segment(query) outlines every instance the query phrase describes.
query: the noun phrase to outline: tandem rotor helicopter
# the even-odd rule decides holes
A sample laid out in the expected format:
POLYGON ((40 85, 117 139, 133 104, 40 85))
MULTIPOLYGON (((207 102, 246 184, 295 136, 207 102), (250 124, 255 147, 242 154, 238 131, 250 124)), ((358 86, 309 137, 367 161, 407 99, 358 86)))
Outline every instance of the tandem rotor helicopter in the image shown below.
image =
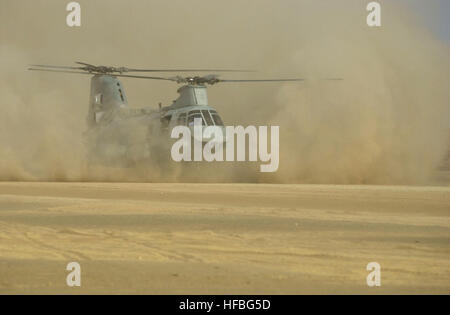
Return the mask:
POLYGON ((165 77, 123 74, 125 73, 164 72, 168 73, 225 72, 253 72, 246 70, 201 69, 138 69, 123 67, 97 66, 81 62, 76 62, 77 66, 31 65, 28 70, 91 75, 91 81, 89 105, 87 119, 88 129, 84 134, 88 151, 89 162, 103 162, 132 164, 158 155, 162 145, 169 140, 169 131, 172 127, 181 125, 192 126, 195 118, 202 119, 202 126, 214 126, 223 127, 224 124, 218 112, 208 104, 207 85, 214 85, 220 83, 273 82, 304 81, 300 78, 284 79, 252 79, 248 80, 222 79, 216 74, 210 74, 203 76, 181 76, 165 77), (129 107, 124 88, 118 77, 169 81, 184 85, 177 90, 179 97, 168 106, 159 105, 159 109, 129 107))

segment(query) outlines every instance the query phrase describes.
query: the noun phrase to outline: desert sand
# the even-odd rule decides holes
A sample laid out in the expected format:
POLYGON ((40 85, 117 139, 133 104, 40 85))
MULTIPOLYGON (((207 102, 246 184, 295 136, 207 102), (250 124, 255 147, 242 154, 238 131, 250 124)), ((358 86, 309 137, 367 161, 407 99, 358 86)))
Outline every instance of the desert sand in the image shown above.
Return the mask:
POLYGON ((357 186, 240 184, 145 184, 93 183, 36 183, 4 182, 0 185, 0 294, 100 293, 123 294, 244 294, 359 293, 366 294, 389 293, 450 293, 450 187, 357 186), (66 283, 66 265, 73 260, 81 264, 81 287, 68 287, 66 283), (366 283, 366 265, 373 260, 381 265, 381 287, 368 287, 366 283))

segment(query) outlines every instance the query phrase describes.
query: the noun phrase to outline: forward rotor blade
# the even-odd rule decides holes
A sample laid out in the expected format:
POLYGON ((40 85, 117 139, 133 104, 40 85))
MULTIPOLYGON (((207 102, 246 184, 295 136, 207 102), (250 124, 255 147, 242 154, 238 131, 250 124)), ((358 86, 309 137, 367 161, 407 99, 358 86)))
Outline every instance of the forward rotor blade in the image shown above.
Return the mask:
MULTIPOLYGON (((165 77, 143 76, 136 75, 116 74, 105 74, 115 77, 123 77, 143 79, 172 81, 179 83, 190 83, 192 78, 192 83, 195 83, 195 80, 201 80, 197 82, 200 84, 213 84, 225 82, 231 83, 260 82, 294 82, 305 81, 305 79, 298 78, 286 79, 247 79, 229 80, 225 80, 219 79, 215 76, 209 80, 208 76, 202 77, 185 78, 177 76, 178 77, 165 77)), ((37 71, 55 72, 77 74, 91 75, 95 75, 95 73, 84 72, 80 71, 70 71, 54 69, 29 68, 28 70, 37 71)), ((339 78, 332 78, 330 79, 324 79, 327 80, 343 80, 339 78)))
POLYGON ((75 63, 86 66, 93 67, 97 67, 97 66, 82 62, 75 62, 75 63))
POLYGON ((126 68, 127 73, 128 72, 257 72, 253 70, 237 70, 231 69, 233 70, 221 69, 134 69, 126 68))
POLYGON ((222 82, 282 82, 299 81, 303 81, 306 79, 265 79, 247 80, 223 80, 221 79, 217 82, 221 83, 222 82))

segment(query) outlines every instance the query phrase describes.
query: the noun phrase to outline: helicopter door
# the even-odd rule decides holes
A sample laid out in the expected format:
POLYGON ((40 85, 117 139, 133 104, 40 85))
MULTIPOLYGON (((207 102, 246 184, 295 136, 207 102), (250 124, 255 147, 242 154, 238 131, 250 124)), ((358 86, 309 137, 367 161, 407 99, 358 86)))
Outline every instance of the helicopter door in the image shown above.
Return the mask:
POLYGON ((105 112, 96 112, 95 115, 95 122, 98 123, 100 122, 102 117, 103 117, 104 113, 105 112))

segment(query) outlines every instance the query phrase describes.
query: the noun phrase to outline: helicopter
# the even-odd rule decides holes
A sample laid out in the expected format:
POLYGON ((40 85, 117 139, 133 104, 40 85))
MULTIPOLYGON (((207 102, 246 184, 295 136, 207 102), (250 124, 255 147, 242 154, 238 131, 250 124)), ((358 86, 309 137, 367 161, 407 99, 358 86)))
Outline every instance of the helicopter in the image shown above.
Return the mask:
POLYGON ((300 78, 280 79, 222 79, 216 74, 209 74, 202 76, 182 76, 178 73, 217 72, 255 72, 251 70, 201 69, 140 69, 124 67, 98 66, 82 62, 76 62, 76 66, 33 65, 27 70, 91 75, 89 104, 87 118, 88 129, 84 134, 85 143, 87 147, 88 161, 92 163, 124 164, 129 165, 151 158, 168 159, 162 153, 169 139, 170 130, 176 126, 187 126, 192 129, 195 121, 201 120, 202 127, 215 126, 219 128, 225 128, 224 123, 217 110, 209 105, 207 93, 207 85, 215 85, 219 83, 268 82, 292 82, 305 80, 300 78), (163 80, 183 85, 177 90, 179 97, 171 104, 163 107, 160 102, 157 109, 149 107, 135 108, 129 106, 124 87, 119 78, 130 78, 154 80, 163 80), (143 72, 177 73, 176 76, 167 77, 125 74, 129 73, 145 73, 143 72))

